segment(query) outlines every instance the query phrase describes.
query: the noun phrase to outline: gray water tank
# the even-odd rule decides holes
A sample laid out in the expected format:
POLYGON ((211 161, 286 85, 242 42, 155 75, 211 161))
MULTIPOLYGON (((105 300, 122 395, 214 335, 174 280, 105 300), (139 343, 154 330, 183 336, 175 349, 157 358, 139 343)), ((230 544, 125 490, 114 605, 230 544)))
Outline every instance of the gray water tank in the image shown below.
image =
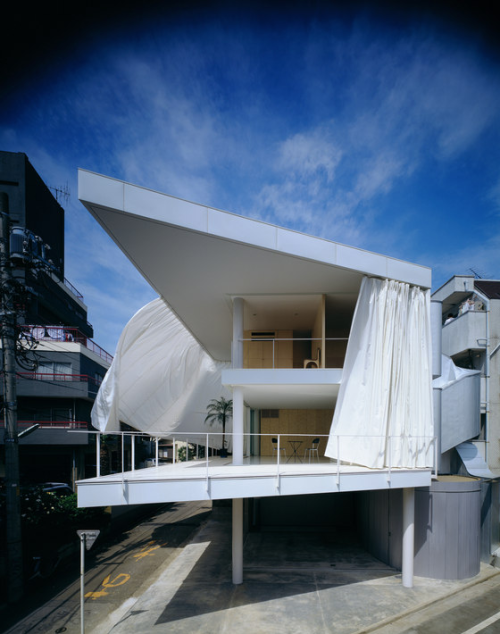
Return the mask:
POLYGON ((457 476, 441 476, 428 487, 416 488, 415 493, 415 546, 414 573, 418 576, 451 580, 466 579, 479 574, 481 550, 481 479, 457 476))

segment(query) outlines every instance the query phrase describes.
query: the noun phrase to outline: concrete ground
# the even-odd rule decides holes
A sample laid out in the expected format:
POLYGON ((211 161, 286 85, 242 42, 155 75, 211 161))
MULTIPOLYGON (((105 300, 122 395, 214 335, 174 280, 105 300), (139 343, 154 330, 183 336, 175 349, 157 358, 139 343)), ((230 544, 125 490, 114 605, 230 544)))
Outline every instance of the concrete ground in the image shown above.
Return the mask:
MULTIPOLYGON (((410 616, 445 597, 451 596, 497 577, 500 571, 484 565, 476 578, 463 581, 440 581, 416 578, 413 589, 402 588, 400 573, 372 557, 360 548, 348 533, 259 532, 246 534, 244 554, 244 584, 235 587, 231 581, 231 521, 230 508, 214 509, 209 521, 202 526, 191 541, 173 561, 167 562, 150 577, 133 596, 127 599, 91 630, 96 634, 149 634, 168 632, 172 634, 228 634, 233 631, 242 634, 349 634, 372 631, 379 627, 410 616)), ((90 618, 94 605, 88 600, 85 608, 90 618)))

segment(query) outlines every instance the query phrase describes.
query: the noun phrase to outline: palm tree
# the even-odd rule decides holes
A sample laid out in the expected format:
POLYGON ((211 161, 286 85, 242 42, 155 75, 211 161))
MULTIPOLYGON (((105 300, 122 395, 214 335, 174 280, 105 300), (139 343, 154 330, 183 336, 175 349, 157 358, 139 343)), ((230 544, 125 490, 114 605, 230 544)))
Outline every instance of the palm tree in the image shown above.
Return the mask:
POLYGON ((207 407, 207 415, 205 419, 205 423, 213 424, 215 423, 222 424, 222 448, 220 454, 223 458, 227 454, 225 448, 225 429, 227 420, 232 417, 233 411, 233 399, 227 400, 223 397, 219 399, 212 399, 207 407))

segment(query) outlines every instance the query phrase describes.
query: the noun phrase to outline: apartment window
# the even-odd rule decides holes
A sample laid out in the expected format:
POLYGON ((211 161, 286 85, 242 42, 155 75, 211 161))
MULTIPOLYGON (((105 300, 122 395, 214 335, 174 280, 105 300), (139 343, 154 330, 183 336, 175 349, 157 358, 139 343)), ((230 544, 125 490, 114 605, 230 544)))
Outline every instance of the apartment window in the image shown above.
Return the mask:
POLYGON ((39 363, 36 373, 36 378, 43 380, 69 380, 72 375, 72 368, 71 363, 51 362, 44 361, 39 363))

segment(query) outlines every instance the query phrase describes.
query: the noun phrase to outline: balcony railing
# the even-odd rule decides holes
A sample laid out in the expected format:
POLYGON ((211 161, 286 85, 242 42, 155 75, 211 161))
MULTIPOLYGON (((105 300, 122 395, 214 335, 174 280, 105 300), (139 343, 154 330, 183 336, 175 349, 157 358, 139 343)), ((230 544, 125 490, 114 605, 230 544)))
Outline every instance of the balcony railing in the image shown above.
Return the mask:
POLYGON ((308 338, 297 338, 255 336, 238 340, 243 343, 243 359, 244 367, 249 369, 278 368, 338 368, 343 367, 348 337, 308 338), (299 354, 294 353, 293 346, 301 343, 306 345, 310 344, 310 352, 303 351, 299 354), (262 349, 259 356, 258 346, 262 349), (325 362, 321 359, 324 354, 325 362))
MULTIPOLYGON (((115 438, 116 447, 121 453, 119 473, 124 478, 126 458, 124 445, 130 443, 130 472, 136 471, 135 448, 135 440, 140 438, 155 442, 155 457, 150 464, 143 468, 160 465, 160 441, 167 440, 175 447, 177 442, 186 443, 185 460, 179 461, 173 451, 172 467, 184 465, 188 462, 196 462, 204 466, 208 483, 211 468, 220 467, 220 460, 216 466, 213 461, 214 444, 221 447, 223 432, 213 432, 209 433, 191 432, 148 434, 141 432, 87 432, 96 435, 96 476, 101 477, 101 438, 106 435, 106 443, 115 438), (189 446, 204 446, 204 457, 189 459, 189 446)), ((275 448, 270 456, 250 456, 245 459, 250 466, 266 465, 275 468, 278 477, 287 470, 308 462, 306 469, 315 471, 324 469, 340 478, 341 471, 344 466, 341 460, 333 460, 318 453, 316 466, 315 456, 309 453, 300 454, 300 449, 292 443, 305 444, 306 449, 313 447, 313 438, 320 438, 320 445, 323 449, 331 435, 319 434, 261 434, 253 433, 237 434, 226 432, 225 437, 241 436, 245 438, 276 439, 275 448), (290 454, 282 454, 282 448, 291 446, 290 454)), ((437 437, 409 437, 353 436, 335 436, 333 438, 339 456, 343 441, 352 442, 353 437, 364 442, 369 438, 380 442, 381 437, 387 445, 387 456, 388 464, 381 470, 387 472, 388 481, 390 481, 392 470, 397 468, 393 463, 393 458, 404 443, 411 448, 412 443, 416 443, 414 452, 418 458, 420 442, 428 446, 427 452, 432 451, 432 467, 432 471, 436 475, 437 455, 437 437)), ((195 455, 200 455, 196 450, 195 455)))
POLYGON ((96 354, 110 365, 114 358, 106 351, 91 339, 87 337, 78 329, 74 327, 43 325, 25 325, 20 328, 20 336, 29 336, 38 341, 48 341, 71 342, 77 343, 82 345, 96 354))
POLYGON ((84 297, 82 293, 76 289, 76 287, 66 278, 64 278, 64 285, 71 290, 72 293, 79 299, 83 301, 84 297))
POLYGON ((444 354, 451 356, 470 350, 484 350, 486 347, 486 337, 487 315, 486 311, 480 310, 471 310, 465 312, 454 319, 442 327, 442 349, 444 354))
POLYGON ((35 371, 31 372, 17 372, 17 376, 24 379, 31 380, 49 381, 58 382, 82 382, 92 384, 98 388, 101 384, 103 380, 84 374, 57 373, 49 372, 42 372, 35 371))
MULTIPOLYGON (((34 420, 18 420, 17 425, 19 430, 27 429, 38 423, 40 429, 56 429, 79 430, 85 430, 89 427, 89 423, 82 421, 56 421, 34 420)), ((0 428, 5 428, 5 422, 0 420, 0 428)))

